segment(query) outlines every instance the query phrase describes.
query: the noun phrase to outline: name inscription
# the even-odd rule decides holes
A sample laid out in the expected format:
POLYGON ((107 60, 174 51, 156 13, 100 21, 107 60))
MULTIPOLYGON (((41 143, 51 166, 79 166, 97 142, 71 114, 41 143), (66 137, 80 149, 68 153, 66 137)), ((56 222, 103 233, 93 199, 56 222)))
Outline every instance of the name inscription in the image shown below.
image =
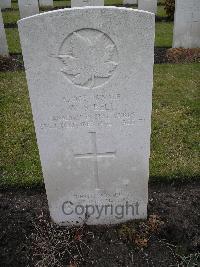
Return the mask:
MULTIPOLYGON (((40 129, 63 129, 68 128, 91 127, 111 127, 115 123, 119 123, 124 126, 129 125, 135 124, 136 119, 136 115, 134 111, 129 106, 125 104, 121 105, 122 99, 122 95, 118 93, 116 94, 93 94, 92 96, 84 95, 76 95, 69 97, 65 95, 62 99, 62 110, 57 114, 52 115, 47 122, 42 122, 40 125, 40 129)), ((141 117, 136 120, 143 120, 141 117)))

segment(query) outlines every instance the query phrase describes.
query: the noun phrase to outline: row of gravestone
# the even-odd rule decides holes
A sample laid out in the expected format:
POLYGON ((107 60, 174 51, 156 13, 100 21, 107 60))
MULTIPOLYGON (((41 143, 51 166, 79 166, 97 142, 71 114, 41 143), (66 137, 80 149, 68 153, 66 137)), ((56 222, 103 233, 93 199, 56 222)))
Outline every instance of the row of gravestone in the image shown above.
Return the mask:
MULTIPOLYGON (((11 0, 0 0, 0 8, 2 9, 6 9, 11 8, 11 0)), ((46 6, 53 6, 53 0, 39 0, 39 4, 41 7, 46 6)), ((32 0, 27 0, 26 3, 26 5, 31 5, 32 7, 32 0)))
MULTIPOLYGON (((151 120, 155 24, 155 15, 148 12, 127 8, 107 7, 84 7, 53 11, 19 20, 18 26, 35 128, 51 218, 60 225, 89 224, 112 224, 134 219, 143 219, 147 217, 151 120)), ((193 0, 193 4, 198 2, 193 0)))
MULTIPOLYGON (((150 11, 155 13, 157 8, 157 0, 124 0, 123 3, 125 5, 137 5, 138 3, 139 9, 150 11)), ((94 6, 103 6, 104 4, 104 0, 72 0, 72 7, 77 6, 87 6, 85 5, 94 6)), ((0 5, 1 9, 10 8, 11 8, 11 0, 1 0, 0 3, 0 5)), ((39 5, 41 6, 45 6, 52 7, 53 5, 53 0, 39 0, 39 5)), ((26 5, 38 5, 31 2, 33 1, 30 0, 24 0, 24 5, 26 1, 26 5)))
MULTIPOLYGON (((37 0, 18 0, 18 4, 20 12, 20 17, 23 18, 33 15, 38 14, 39 12, 39 6, 42 6, 53 7, 53 0, 39 0, 39 4, 37 0)), ((154 13, 156 13, 157 9, 157 0, 138 0, 138 9, 148 11, 154 13)), ((71 7, 92 6, 104 6, 104 0, 71 0, 71 7)), ((1 9, 7 8, 11 8, 11 0, 0 0, 0 5, 1 9)), ((132 4, 137 4, 137 0, 125 0, 123 5, 132 4)))
MULTIPOLYGON (((176 0, 176 7, 174 27, 173 42, 173 47, 180 47, 189 48, 200 47, 200 0, 193 0, 189 1, 185 0, 176 0)), ((18 0, 21 18, 33 15, 39 13, 38 0, 18 0)), ((0 14, 0 55, 8 56, 8 50, 2 17, 2 14, 0 14)), ((143 10, 147 10, 156 13, 157 4, 157 0, 139 0, 139 9, 143 10)), ((104 0, 86 0, 88 1, 80 0, 72 0, 72 6, 85 6, 83 5, 104 6, 104 0)), ((11 7, 11 0, 0 0, 0 4, 2 8, 11 7)), ((52 6, 54 1, 50 0, 40 0, 40 5, 44 5, 52 6)), ((129 0, 132 5, 138 2, 135 0, 129 0)))

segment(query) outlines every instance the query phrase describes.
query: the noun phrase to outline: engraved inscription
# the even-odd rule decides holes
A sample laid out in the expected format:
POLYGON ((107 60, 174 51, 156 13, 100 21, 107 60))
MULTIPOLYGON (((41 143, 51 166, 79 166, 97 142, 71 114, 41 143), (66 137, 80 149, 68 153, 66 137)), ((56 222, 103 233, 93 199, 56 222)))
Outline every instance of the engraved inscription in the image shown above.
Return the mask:
POLYGON ((96 203, 101 203, 101 201, 108 203, 106 204, 117 203, 121 203, 126 196, 127 201, 129 198, 132 202, 133 196, 133 194, 128 192, 126 192, 123 190, 119 190, 119 191, 114 193, 110 193, 104 190, 96 190, 94 193, 90 192, 77 192, 72 195, 72 197, 74 200, 75 201, 83 201, 87 200, 87 203, 90 204, 94 203, 94 199, 96 203))
POLYGON ((117 50, 116 46, 109 36, 102 32, 94 29, 82 29, 72 33, 68 36, 64 40, 60 48, 58 57, 62 62, 64 66, 61 70, 64 75, 74 84, 83 88, 88 89, 94 88, 104 84, 113 74, 118 64, 118 57, 117 50))
POLYGON ((57 129, 78 128, 101 127, 110 127, 117 123, 123 126, 133 125, 137 123, 141 124, 145 119, 140 116, 133 108, 132 105, 129 105, 125 102, 122 109, 120 104, 122 97, 120 93, 112 94, 107 94, 95 94, 90 96, 84 95, 63 96, 62 101, 64 105, 61 110, 57 113, 49 117, 48 121, 43 121, 40 125, 40 129, 57 129))
POLYGON ((89 134, 91 134, 93 148, 93 152, 92 153, 78 154, 74 154, 75 158, 88 159, 94 159, 94 175, 96 183, 96 189, 102 189, 100 188, 99 177, 98 160, 98 158, 106 157, 107 158, 111 157, 111 158, 115 157, 116 151, 102 153, 98 153, 97 150, 96 133, 97 132, 89 132, 89 134))

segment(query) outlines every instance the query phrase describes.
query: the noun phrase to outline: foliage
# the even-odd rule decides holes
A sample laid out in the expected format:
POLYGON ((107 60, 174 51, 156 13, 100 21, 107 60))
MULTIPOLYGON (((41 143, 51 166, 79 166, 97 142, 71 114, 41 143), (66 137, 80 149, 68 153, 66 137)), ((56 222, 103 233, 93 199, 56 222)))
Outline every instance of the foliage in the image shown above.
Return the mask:
POLYGON ((199 62, 200 64, 200 48, 187 49, 181 48, 170 48, 172 49, 168 49, 166 55, 168 62, 181 63, 185 63, 185 62, 189 63, 194 62, 199 62))
POLYGON ((173 20, 174 16, 175 8, 175 0, 165 0, 165 10, 168 17, 173 20))
POLYGON ((122 224, 121 228, 119 230, 119 234, 121 238, 128 241, 138 248, 144 248, 148 246, 148 242, 153 234, 161 232, 160 231, 164 223, 159 216, 155 214, 151 214, 148 219, 147 221, 139 221, 133 222, 129 224, 122 224))

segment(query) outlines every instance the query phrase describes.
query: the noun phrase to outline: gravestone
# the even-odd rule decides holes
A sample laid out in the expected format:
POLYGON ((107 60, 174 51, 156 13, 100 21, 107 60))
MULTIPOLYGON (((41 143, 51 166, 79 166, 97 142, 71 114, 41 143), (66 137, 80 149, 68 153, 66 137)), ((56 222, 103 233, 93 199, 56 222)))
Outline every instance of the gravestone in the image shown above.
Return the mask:
POLYGON ((84 7, 54 11, 19 20, 18 24, 35 127, 50 212, 53 221, 61 225, 84 224, 113 224, 133 219, 146 218, 147 214, 151 120, 154 49, 154 25, 155 16, 150 13, 126 8, 106 7, 84 7))
POLYGON ((1 10, 0 8, 0 55, 3 56, 7 56, 9 55, 8 50, 7 42, 6 37, 4 26, 2 15, 1 10))
POLYGON ((11 0, 0 0, 0 8, 2 9, 11 8, 11 0))
POLYGON ((104 6, 104 0, 71 0, 71 7, 76 7, 91 6, 104 6))
POLYGON ((39 0, 39 6, 44 7, 49 7, 47 6, 52 7, 53 7, 53 0, 39 0))
POLYGON ((148 11, 153 13, 156 14, 157 10, 157 0, 138 0, 138 9, 141 10, 148 11))
POLYGON ((200 47, 200 0, 176 0, 175 11, 174 25, 173 40, 173 47, 193 48, 200 47))
POLYGON ((34 15, 39 13, 39 11, 38 0, 18 0, 18 4, 20 13, 20 17, 23 18, 34 15))
POLYGON ((138 4, 138 0, 123 0, 123 5, 134 5, 138 4))

